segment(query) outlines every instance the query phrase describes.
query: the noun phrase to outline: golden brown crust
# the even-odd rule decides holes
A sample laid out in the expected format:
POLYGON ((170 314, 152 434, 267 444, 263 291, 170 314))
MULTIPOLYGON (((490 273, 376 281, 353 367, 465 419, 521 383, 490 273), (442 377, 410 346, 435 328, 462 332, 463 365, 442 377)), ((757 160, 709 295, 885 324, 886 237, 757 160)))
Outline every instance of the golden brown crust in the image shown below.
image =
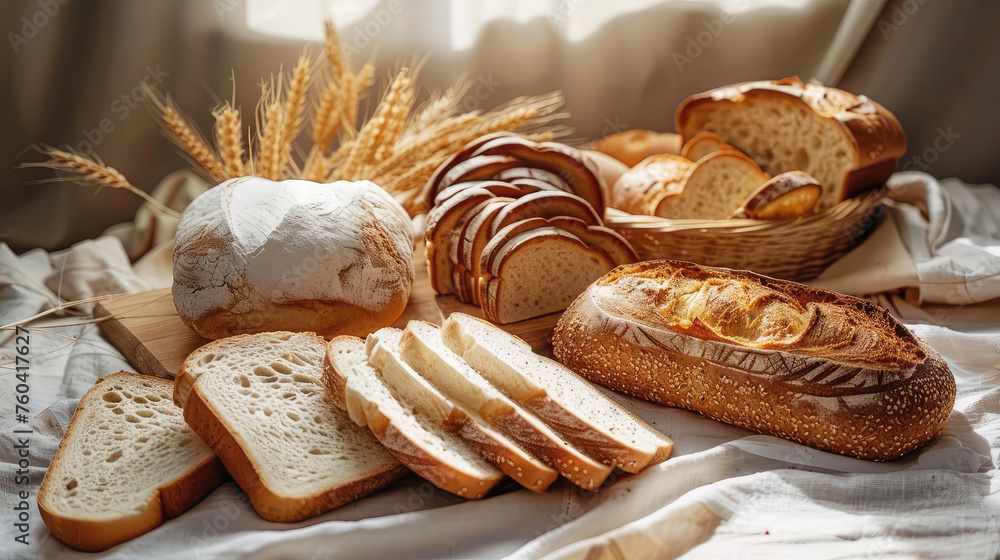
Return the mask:
POLYGON ((695 167, 694 163, 687 159, 678 155, 662 154, 651 156, 644 160, 622 175, 612 188, 608 206, 637 215, 653 215, 660 200, 667 196, 680 193, 687 178, 695 167))
MULTIPOLYGON (((197 321, 197 332, 206 338, 220 339, 241 335, 273 331, 295 331, 314 332, 326 338, 342 335, 364 336, 395 321, 404 311, 408 297, 406 293, 396 292, 381 310, 377 313, 348 303, 316 300, 305 300, 283 303, 272 303, 249 312, 239 313, 223 310, 207 314, 197 321)), ((195 322, 183 317, 183 321, 194 329, 195 322)))
POLYGON ((678 155, 682 146, 680 135, 671 133, 658 133, 652 130, 638 129, 632 129, 610 135, 604 138, 594 146, 594 150, 604 153, 620 161, 630 168, 647 158, 657 154, 669 154, 678 155))
MULTIPOLYGON (((165 520, 173 518, 188 510, 199 502, 227 479, 228 475, 217 456, 208 458, 183 476, 158 489, 152 501, 143 510, 128 518, 99 521, 82 518, 68 518, 60 515, 47 507, 47 486, 44 479, 39 491, 37 503, 42 520, 53 535, 61 541, 74 548, 90 552, 102 551, 148 532, 161 525, 165 520)), ((49 466, 47 472, 54 472, 62 460, 62 453, 79 427, 78 420, 94 406, 101 406, 97 402, 102 396, 103 390, 94 390, 103 382, 119 377, 131 377, 157 384, 170 385, 170 381, 125 371, 119 372, 99 378, 78 404, 49 466)))
POLYGON ((618 268, 591 286, 564 314, 555 331, 553 343, 556 358, 590 380, 645 399, 693 410, 715 419, 837 453, 872 460, 891 460, 923 445, 937 434, 950 414, 955 398, 955 380, 941 356, 911 333, 883 309, 857 298, 742 271, 704 267, 676 261, 652 261, 618 268), (677 296, 688 289, 699 288, 686 297, 677 296))
POLYGON ((680 155, 692 161, 696 162, 707 155, 719 151, 737 149, 728 144, 716 133, 709 131, 703 131, 698 133, 684 143, 680 155))
MULTIPOLYGON (((820 116, 832 119, 840 128, 852 147, 854 165, 845 178, 842 199, 850 197, 882 183, 894 172, 898 161, 906 153, 906 137, 900 124, 893 114, 879 104, 864 96, 859 96, 835 88, 825 87, 814 81, 803 83, 796 76, 780 80, 739 83, 690 96, 680 104, 675 115, 676 127, 685 140, 689 140, 700 131, 692 117, 700 110, 721 102, 739 103, 751 98, 772 98, 800 102, 820 116)), ((773 174, 789 170, 767 170, 773 174)), ((716 131, 726 137, 725 131, 716 131)))
POLYGON ((734 213, 733 218, 742 219, 794 219, 811 214, 822 193, 822 188, 817 180, 802 171, 791 171, 777 175, 759 187, 741 207, 734 213))

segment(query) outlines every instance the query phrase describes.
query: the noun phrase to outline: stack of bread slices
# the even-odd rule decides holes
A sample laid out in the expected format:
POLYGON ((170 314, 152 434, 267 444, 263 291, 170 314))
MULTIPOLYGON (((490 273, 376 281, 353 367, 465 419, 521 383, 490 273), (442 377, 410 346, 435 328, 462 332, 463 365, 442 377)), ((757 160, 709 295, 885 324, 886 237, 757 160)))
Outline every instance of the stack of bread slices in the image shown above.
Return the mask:
POLYGON ((425 201, 429 208, 426 233, 426 253, 432 289, 439 294, 454 294, 459 300, 482 306, 485 318, 497 323, 509 323, 565 309, 592 282, 619 265, 637 261, 634 250, 620 235, 603 225, 605 179, 590 158, 572 147, 550 142, 538 143, 507 132, 483 136, 467 146, 437 169, 425 188, 425 201))
POLYGON ((581 488, 596 492, 616 468, 633 474, 670 457, 672 440, 636 417, 560 363, 534 354, 528 344, 492 324, 456 312, 441 327, 414 320, 404 329, 384 328, 366 337, 339 336, 328 342, 313 333, 271 332, 236 336, 211 342, 188 356, 174 382, 122 372, 100 380, 81 402, 40 489, 38 502, 44 521, 57 538, 82 550, 103 550, 148 531, 197 504, 230 475, 263 519, 280 522, 300 521, 361 498, 411 471, 443 490, 470 499, 483 498, 507 476, 532 492, 543 492, 561 476, 581 488))

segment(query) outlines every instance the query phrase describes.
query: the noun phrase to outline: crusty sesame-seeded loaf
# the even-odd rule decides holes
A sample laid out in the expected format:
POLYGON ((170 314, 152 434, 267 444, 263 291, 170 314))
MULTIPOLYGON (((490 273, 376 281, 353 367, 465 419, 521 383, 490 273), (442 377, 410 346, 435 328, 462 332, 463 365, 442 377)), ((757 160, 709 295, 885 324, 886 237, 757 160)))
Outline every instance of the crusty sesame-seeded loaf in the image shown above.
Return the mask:
POLYGON ((860 299, 752 273, 663 260, 619 267, 588 288, 563 315, 554 333, 554 353, 559 360, 591 381, 652 401, 693 410, 714 419, 836 453, 871 460, 892 460, 925 444, 939 432, 951 412, 956 392, 955 379, 940 355, 895 320, 886 310, 860 299))
POLYGON ((824 190, 816 209, 821 211, 868 188, 882 184, 895 171, 898 160, 906 151, 906 139, 900 124, 888 110, 864 96, 859 96, 812 81, 807 84, 793 77, 780 80, 740 83, 691 96, 681 103, 675 115, 677 129, 686 142, 702 131, 715 132, 726 142, 752 157, 771 176, 799 169, 818 179, 824 190))
POLYGON ((99 379, 80 401, 39 489, 37 501, 42 519, 53 535, 68 545, 87 552, 104 550, 147 532, 190 509, 228 478, 225 468, 209 447, 185 424, 182 410, 171 401, 173 383, 168 380, 122 371, 99 379))
POLYGON ((172 298, 181 319, 204 337, 215 339, 240 334, 283 330, 316 333, 327 338, 341 334, 365 335, 393 322, 405 309, 414 275, 412 259, 413 236, 408 215, 388 193, 370 181, 319 183, 298 180, 272 181, 257 176, 229 180, 199 195, 186 209, 178 225, 173 260, 172 298))

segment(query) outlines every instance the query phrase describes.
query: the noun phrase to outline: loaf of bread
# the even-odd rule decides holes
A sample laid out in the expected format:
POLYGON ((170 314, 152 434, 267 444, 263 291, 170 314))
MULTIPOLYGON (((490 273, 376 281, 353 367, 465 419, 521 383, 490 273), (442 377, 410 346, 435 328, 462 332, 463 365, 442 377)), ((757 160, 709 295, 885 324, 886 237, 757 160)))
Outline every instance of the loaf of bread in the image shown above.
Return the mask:
POLYGON ((228 180, 198 197, 186 208, 177 230, 174 253, 173 300, 181 319, 204 337, 216 339, 239 334, 281 330, 315 332, 327 338, 341 334, 363 336, 393 322, 401 314, 407 302, 414 273, 412 259, 413 236, 407 213, 382 189, 368 181, 321 184, 300 180, 276 181, 253 177, 228 180))
POLYGON ((617 268, 587 289, 562 316, 552 340, 557 359, 593 382, 654 402, 689 409, 721 421, 843 455, 882 461, 894 459, 927 443, 941 430, 952 409, 956 393, 955 379, 939 354, 900 324, 887 311, 864 300, 748 272, 706 267, 675 261, 650 261, 617 268))
POLYGON ((888 110, 866 97, 823 86, 815 81, 804 83, 795 77, 774 81, 748 82, 724 87, 691 96, 678 107, 675 117, 677 129, 686 143, 702 131, 715 132, 725 142, 749 155, 767 172, 774 175, 789 171, 802 171, 817 179, 824 189, 816 210, 824 210, 845 199, 874 186, 880 185, 895 171, 898 160, 906 151, 906 139, 900 124, 888 110))

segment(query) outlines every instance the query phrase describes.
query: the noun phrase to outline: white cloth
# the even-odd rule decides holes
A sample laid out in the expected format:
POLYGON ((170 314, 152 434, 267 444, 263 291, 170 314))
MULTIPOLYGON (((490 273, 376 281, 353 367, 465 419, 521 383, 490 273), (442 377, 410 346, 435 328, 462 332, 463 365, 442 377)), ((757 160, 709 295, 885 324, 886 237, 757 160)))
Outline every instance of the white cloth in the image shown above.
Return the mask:
MULTIPOLYGON (((517 559, 726 558, 994 558, 1000 554, 1000 326, 1000 299, 976 303, 999 288, 987 272, 995 267, 1000 227, 995 190, 901 173, 892 179, 893 189, 915 204, 899 203, 879 230, 819 282, 836 281, 858 293, 870 292, 869 282, 879 281, 878 300, 945 357, 957 379, 958 393, 955 409, 940 437, 922 450, 890 463, 873 463, 833 455, 608 391, 609 395, 674 439, 676 446, 673 458, 636 476, 619 474, 599 493, 584 492, 562 481, 540 496, 508 482, 497 495, 481 501, 464 501, 412 476, 365 499, 301 523, 278 524, 261 521, 234 482, 225 484, 192 510, 145 535, 97 555, 74 552, 46 532, 33 498, 79 397, 100 376, 129 367, 91 324, 77 318, 55 317, 32 324, 31 435, 31 546, 16 545, 9 517, 15 502, 11 477, 0 478, 0 557, 13 558, 199 559, 204 558, 513 558, 517 559), (953 291, 962 297, 957 303, 931 303, 953 291), (925 303, 903 293, 919 289, 925 303), (915 246, 913 259, 897 249, 915 246), (978 291, 961 280, 980 282, 978 291)), ((116 238, 104 237, 55 256, 38 251, 16 256, 0 246, 0 309, 4 323, 28 317, 57 303, 56 286, 77 297, 141 288, 148 283, 129 268, 125 250, 116 238), (85 265, 87 251, 101 266, 104 277, 85 265)), ((13 471, 13 340, 0 338, 0 458, 7 473, 13 471)))

